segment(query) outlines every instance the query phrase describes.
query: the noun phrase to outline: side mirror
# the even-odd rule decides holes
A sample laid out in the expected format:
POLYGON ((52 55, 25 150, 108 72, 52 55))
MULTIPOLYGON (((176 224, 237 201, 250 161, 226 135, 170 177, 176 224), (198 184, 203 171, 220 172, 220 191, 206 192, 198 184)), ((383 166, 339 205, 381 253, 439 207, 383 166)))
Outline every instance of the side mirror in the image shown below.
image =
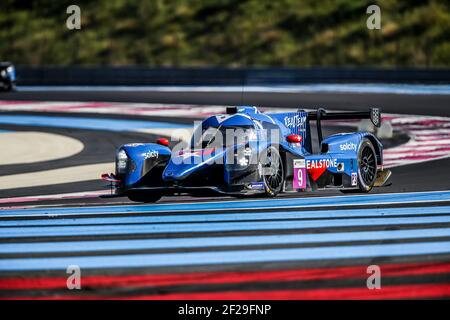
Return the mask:
POLYGON ((292 143, 301 143, 302 141, 302 136, 297 134, 291 134, 286 137, 287 142, 292 143))
POLYGON ((168 139, 166 138, 160 138, 156 140, 156 143, 163 146, 169 147, 170 143, 168 139))

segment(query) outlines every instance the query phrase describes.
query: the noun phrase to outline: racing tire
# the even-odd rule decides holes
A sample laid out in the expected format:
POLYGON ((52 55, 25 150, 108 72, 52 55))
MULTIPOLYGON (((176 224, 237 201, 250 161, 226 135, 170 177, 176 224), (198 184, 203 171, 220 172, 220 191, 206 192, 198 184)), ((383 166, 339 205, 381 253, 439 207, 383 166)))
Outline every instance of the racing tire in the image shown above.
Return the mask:
POLYGON ((10 92, 16 91, 16 86, 13 84, 9 84, 6 89, 9 93, 10 92))
POLYGON ((377 159, 375 150, 372 143, 369 139, 366 138, 362 140, 359 146, 358 153, 358 189, 354 190, 341 190, 341 192, 346 193, 367 193, 371 191, 375 183, 377 174, 377 159))
POLYGON ((4 83, 0 85, 0 91, 7 92, 15 91, 16 89, 15 84, 10 82, 6 83, 4 83))
POLYGON ((162 197, 162 195, 153 193, 149 193, 133 192, 134 193, 130 193, 127 195, 128 199, 134 202, 147 203, 154 203, 161 199, 162 197))
POLYGON ((262 156, 260 163, 263 169, 268 169, 270 168, 274 170, 269 170, 269 174, 264 175, 264 171, 262 172, 263 176, 263 180, 265 188, 265 195, 269 197, 274 197, 278 194, 283 190, 284 182, 284 170, 283 161, 281 156, 277 148, 270 146, 262 156))

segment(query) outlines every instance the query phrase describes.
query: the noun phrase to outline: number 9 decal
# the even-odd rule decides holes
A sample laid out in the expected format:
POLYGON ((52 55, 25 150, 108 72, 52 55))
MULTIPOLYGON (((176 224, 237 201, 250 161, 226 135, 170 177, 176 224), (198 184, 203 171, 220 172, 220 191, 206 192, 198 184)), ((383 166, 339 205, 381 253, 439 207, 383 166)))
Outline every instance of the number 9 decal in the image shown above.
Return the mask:
POLYGON ((294 168, 293 183, 293 188, 296 189, 305 189, 306 187, 306 183, 307 179, 306 174, 306 169, 304 168, 294 168))
POLYGON ((297 184, 301 189, 303 185, 303 172, 302 170, 298 170, 297 173, 297 184))

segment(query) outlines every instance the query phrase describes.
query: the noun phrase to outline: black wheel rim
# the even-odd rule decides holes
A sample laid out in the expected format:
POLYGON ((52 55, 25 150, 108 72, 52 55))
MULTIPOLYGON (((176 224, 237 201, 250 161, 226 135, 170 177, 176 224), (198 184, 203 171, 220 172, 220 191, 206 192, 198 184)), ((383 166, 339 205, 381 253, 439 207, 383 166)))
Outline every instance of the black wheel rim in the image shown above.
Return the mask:
POLYGON ((266 157, 266 162, 265 167, 272 169, 268 175, 264 175, 264 179, 267 186, 272 190, 278 190, 281 185, 283 177, 282 168, 282 164, 279 156, 277 152, 273 152, 273 149, 268 149, 266 157))
POLYGON ((360 163, 360 174, 362 179, 366 185, 371 185, 374 180, 375 180, 376 172, 376 162, 375 155, 372 149, 371 148, 366 146, 363 150, 361 154, 360 163))

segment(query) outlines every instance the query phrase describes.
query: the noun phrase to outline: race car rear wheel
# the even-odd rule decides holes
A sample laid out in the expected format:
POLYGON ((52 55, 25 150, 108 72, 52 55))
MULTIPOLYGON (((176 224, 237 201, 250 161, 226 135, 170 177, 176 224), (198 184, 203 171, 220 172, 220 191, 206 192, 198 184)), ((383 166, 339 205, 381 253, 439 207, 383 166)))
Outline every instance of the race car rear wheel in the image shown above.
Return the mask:
POLYGON ((153 193, 135 192, 131 192, 127 194, 127 196, 131 201, 145 203, 154 203, 161 199, 162 195, 153 193))
POLYGON ((369 192, 373 187, 376 179, 377 171, 377 162, 376 153, 374 148, 372 144, 369 139, 364 139, 361 143, 359 148, 358 155, 358 185, 361 192, 369 192))
POLYGON ((284 183, 284 171, 283 162, 279 152, 277 148, 270 146, 266 151, 261 158, 261 162, 262 170, 263 180, 265 187, 265 194, 268 196, 273 197, 282 191, 284 183))
POLYGON ((357 174, 358 184, 358 189, 347 189, 339 190, 343 193, 366 193, 370 192, 374 185, 376 179, 377 171, 377 162, 376 153, 372 143, 367 139, 363 139, 359 146, 358 153, 358 170, 357 174))

